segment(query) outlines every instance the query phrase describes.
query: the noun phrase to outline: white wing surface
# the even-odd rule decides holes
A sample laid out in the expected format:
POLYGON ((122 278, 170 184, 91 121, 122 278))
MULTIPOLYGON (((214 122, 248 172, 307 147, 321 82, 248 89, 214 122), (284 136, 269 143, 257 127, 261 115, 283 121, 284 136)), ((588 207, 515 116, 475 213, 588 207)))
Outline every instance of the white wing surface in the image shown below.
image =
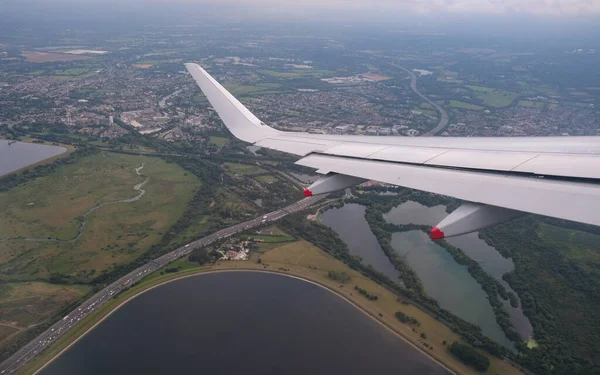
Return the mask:
MULTIPOLYGON (((454 197, 482 205, 538 214, 600 226, 600 137, 544 137, 492 138, 410 137, 325 135, 278 131, 266 125, 255 116, 203 69, 198 64, 188 63, 186 67, 227 127, 237 138, 255 145, 298 155, 302 157, 296 164, 314 168, 321 174, 337 174, 382 182, 454 197)), ((335 180, 329 179, 327 186, 335 186, 335 180)), ((480 210, 479 214, 487 212, 496 210, 480 210)))

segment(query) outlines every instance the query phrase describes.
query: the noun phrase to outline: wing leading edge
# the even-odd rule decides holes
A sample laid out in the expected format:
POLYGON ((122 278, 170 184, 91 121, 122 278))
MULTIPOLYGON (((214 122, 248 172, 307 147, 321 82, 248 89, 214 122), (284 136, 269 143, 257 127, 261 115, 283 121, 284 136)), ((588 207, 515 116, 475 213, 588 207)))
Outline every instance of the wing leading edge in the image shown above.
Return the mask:
MULTIPOLYGON (((279 131, 265 125, 204 70, 198 64, 188 63, 186 67, 232 134, 242 140, 259 146, 303 156, 298 164, 317 169, 319 173, 328 175, 330 186, 332 173, 378 181, 453 197, 482 205, 555 217, 600 226, 600 137, 527 137, 511 138, 391 137, 324 135, 279 131)), ((490 215, 511 218, 518 215, 509 214, 499 215, 497 209, 478 209, 475 215, 458 218, 464 228, 465 221, 474 221, 466 226, 478 231, 477 224, 483 222, 497 223, 490 215)))

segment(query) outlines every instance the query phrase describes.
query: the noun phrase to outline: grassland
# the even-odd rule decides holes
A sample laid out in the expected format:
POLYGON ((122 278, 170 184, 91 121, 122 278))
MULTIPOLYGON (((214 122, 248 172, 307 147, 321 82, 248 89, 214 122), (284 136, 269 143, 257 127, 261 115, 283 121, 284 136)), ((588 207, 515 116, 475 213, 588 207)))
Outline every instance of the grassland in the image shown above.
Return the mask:
POLYGON ((450 107, 464 109, 478 111, 483 110, 484 108, 480 106, 460 101, 454 100, 450 100, 449 103, 450 107))
POLYGON ((264 175, 256 177, 256 180, 262 183, 271 183, 277 181, 277 178, 271 175, 264 175))
POLYGON ((281 71, 269 70, 258 70, 257 73, 267 77, 284 78, 288 79, 295 78, 320 78, 328 76, 333 76, 336 72, 329 70, 307 69, 294 69, 292 70, 281 71))
MULTIPOLYGON (((283 245, 275 243, 273 248, 259 254, 262 261, 261 265, 254 261, 231 261, 221 262, 209 267, 201 267, 181 259, 169 266, 182 267, 178 273, 166 273, 158 271, 150 275, 139 284, 110 301, 66 334, 40 356, 21 370, 18 374, 27 374, 33 372, 58 354, 72 342, 92 328, 105 316, 136 295, 161 284, 180 278, 210 271, 245 270, 256 270, 283 273, 295 276, 315 282, 338 294, 411 343, 455 371, 461 374, 481 374, 462 364, 451 355, 444 344, 459 340, 458 336, 445 326, 413 306, 401 303, 396 295, 353 270, 323 251, 304 241, 295 241, 283 245), (421 326, 415 327, 401 323, 394 317, 395 311, 401 311, 419 320, 421 326), (329 271, 345 272, 351 277, 350 281, 342 284, 327 277, 329 271), (378 296, 377 301, 370 301, 354 291, 354 285, 364 289, 378 296), (421 333, 426 335, 427 339, 421 338, 421 333), (431 348, 425 348, 424 344, 428 344, 431 348)), ((520 374, 520 372, 502 360, 491 358, 491 365, 486 374, 520 374)))
POLYGON ((2 293, 0 297, 0 351, 2 351, 29 328, 53 316, 66 306, 79 300, 90 292, 93 287, 85 285, 57 285, 41 282, 26 282, 22 283, 7 283, 2 285, 2 293))
POLYGON ((543 109, 545 105, 545 103, 541 102, 537 102, 525 100, 521 100, 518 102, 518 106, 523 107, 532 108, 543 109))
POLYGON ((229 142, 229 139, 224 137, 212 136, 210 136, 209 140, 209 144, 213 144, 218 147, 220 148, 222 147, 229 142))
POLYGON ((466 87, 476 92, 490 93, 491 92, 495 91, 495 89, 490 87, 481 86, 471 85, 466 85, 466 87))
POLYGON ((230 162, 223 163, 231 173, 246 175, 250 175, 265 174, 269 172, 257 166, 230 162))
POLYGON ((11 326, 13 325, 8 325, 0 324, 0 348, 2 348, 2 345, 3 341, 8 339, 12 336, 21 331, 19 330, 21 329, 11 326))
POLYGON ((66 54, 52 53, 46 52, 24 51, 22 54, 26 59, 27 62, 37 63, 54 62, 62 62, 75 61, 88 60, 92 57, 78 55, 66 54))
POLYGON ((519 94, 507 91, 499 90, 495 90, 493 91, 486 91, 482 92, 480 91, 476 91, 476 97, 484 102, 483 104, 490 107, 499 108, 505 107, 511 105, 515 99, 519 96, 519 94))
POLYGON ((133 197, 138 194, 131 188, 145 178, 136 174, 134 169, 144 163, 143 173, 149 177, 145 196, 136 202, 115 204, 103 207, 90 215, 82 237, 74 243, 62 242, 29 242, 18 239, 0 242, 0 277, 5 280, 21 281, 41 279, 45 280, 57 274, 87 281, 118 264, 130 261, 147 251, 182 214, 200 183, 197 178, 176 165, 167 163, 161 159, 150 157, 105 153, 86 157, 76 164, 64 166, 51 175, 33 180, 18 188, 0 194, 0 237, 55 237, 67 239, 75 237, 79 226, 79 216, 100 203, 133 197))
POLYGON ((22 283, 9 283, 2 286, 6 291, 0 299, 0 324, 9 324, 18 329, 24 329, 42 320, 51 316, 57 311, 61 309, 64 305, 77 300, 92 290, 91 286, 85 285, 58 285, 41 282, 26 282, 22 283))

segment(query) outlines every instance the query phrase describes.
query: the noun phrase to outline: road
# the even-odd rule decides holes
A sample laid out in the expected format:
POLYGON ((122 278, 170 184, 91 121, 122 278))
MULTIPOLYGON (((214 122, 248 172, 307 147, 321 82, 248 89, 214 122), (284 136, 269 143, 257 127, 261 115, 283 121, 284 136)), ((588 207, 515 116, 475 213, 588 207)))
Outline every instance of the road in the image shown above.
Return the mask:
POLYGON ((387 63, 393 66, 403 70, 408 73, 411 77, 411 82, 410 86, 413 92, 434 107, 440 114, 440 120, 438 124, 435 128, 424 134, 424 135, 429 136, 435 135, 445 129, 448 123, 448 115, 444 109, 438 104, 434 102, 428 98, 418 90, 417 85, 417 77, 414 72, 401 66, 391 63, 387 63))
POLYGON ((132 271, 106 287, 94 295, 49 328, 6 360, 0 366, 0 374, 4 375, 13 374, 67 332, 74 327, 83 319, 116 295, 130 287, 151 273, 178 259, 188 255, 194 250, 211 244, 219 240, 282 218, 289 214, 303 210, 322 200, 324 195, 308 197, 284 208, 230 227, 226 228, 183 246, 158 258, 154 259, 132 271))

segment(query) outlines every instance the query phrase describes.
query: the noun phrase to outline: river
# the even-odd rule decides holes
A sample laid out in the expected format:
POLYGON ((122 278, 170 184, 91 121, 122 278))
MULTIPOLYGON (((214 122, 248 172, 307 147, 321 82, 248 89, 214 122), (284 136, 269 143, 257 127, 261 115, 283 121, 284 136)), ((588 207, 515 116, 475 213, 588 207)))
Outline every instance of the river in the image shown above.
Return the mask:
POLYGON ((67 151, 67 149, 63 147, 32 143, 17 142, 6 140, 0 140, 0 176, 4 175, 36 163, 54 156, 58 155, 67 151))
POLYGON ((281 275, 252 272, 227 272, 207 274, 183 279, 161 286, 139 296, 117 311, 43 370, 41 375, 98 374, 187 374, 192 373, 223 374, 235 373, 254 374, 314 374, 318 373, 351 374, 448 374, 443 368, 338 296, 314 284, 281 275))

